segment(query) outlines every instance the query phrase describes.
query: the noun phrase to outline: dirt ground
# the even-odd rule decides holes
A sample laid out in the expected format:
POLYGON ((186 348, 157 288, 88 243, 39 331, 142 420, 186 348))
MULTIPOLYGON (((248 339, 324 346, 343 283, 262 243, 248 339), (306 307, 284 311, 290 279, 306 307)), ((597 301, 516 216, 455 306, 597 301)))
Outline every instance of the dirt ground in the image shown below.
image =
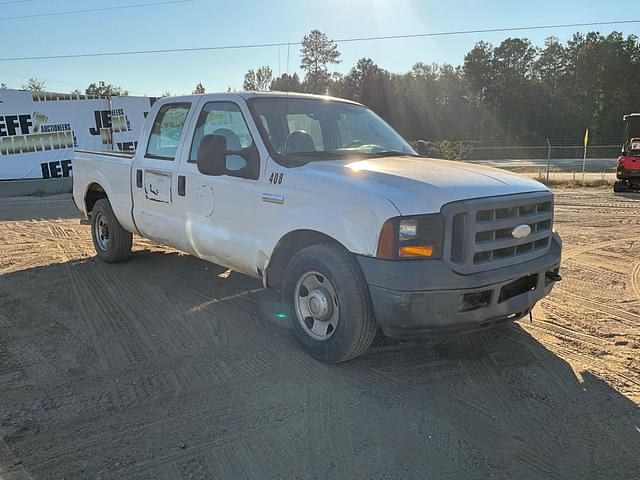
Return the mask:
POLYGON ((557 227, 564 239, 563 282, 535 310, 531 324, 528 319, 484 333, 449 339, 397 342, 381 338, 364 357, 336 367, 320 364, 299 351, 278 316, 278 297, 253 280, 137 238, 131 262, 109 266, 95 259, 88 228, 80 225, 69 196, 0 200, 0 479, 251 478, 370 479, 639 479, 640 467, 640 197, 615 196, 606 189, 558 190, 556 205, 557 227))

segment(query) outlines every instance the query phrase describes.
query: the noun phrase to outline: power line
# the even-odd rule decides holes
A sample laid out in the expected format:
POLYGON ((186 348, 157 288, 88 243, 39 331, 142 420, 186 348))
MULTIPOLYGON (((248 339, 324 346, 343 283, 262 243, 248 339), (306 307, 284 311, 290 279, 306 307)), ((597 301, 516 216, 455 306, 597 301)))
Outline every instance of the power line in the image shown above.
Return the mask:
POLYGON ((345 39, 335 40, 336 43, 342 43, 381 40, 418 38, 425 37, 448 36, 484 33, 493 33, 530 30, 537 30, 557 28, 570 28, 577 27, 600 26, 628 24, 639 24, 640 20, 623 20, 619 21, 608 21, 596 22, 574 23, 551 25, 545 25, 518 27, 494 28, 487 29, 465 30, 415 34, 395 35, 349 38, 345 39))
POLYGON ((0 6, 2 5, 17 4, 21 4, 38 1, 39 0, 12 0, 8 1, 0 2, 0 6))
MULTIPOLYGON (((302 42, 274 42, 268 43, 226 45, 203 47, 146 50, 99 52, 41 56, 19 57, 8 57, 0 58, 0 62, 77 58, 119 56, 126 56, 171 53, 182 53, 208 51, 249 49, 299 45, 302 42)), ((360 42, 386 40, 419 38, 462 35, 485 33, 491 33, 566 28, 632 24, 640 24, 640 20, 622 20, 617 21, 589 22, 515 27, 451 31, 443 32, 433 32, 413 34, 345 38, 335 40, 336 43, 360 42)), ((179 0, 174 3, 196 0, 179 0)))
MULTIPOLYGON (((36 18, 55 16, 90 13, 137 8, 175 4, 193 2, 196 0, 170 0, 166 1, 148 3, 123 5, 119 6, 105 7, 67 11, 46 13, 33 14, 17 16, 4 17, 0 17, 0 21, 14 20, 36 18)), ((13 0, 6 3, 24 3, 13 0)), ((26 0, 30 2, 35 0, 26 0)), ((0 5, 4 5, 4 3, 0 3, 0 5)))

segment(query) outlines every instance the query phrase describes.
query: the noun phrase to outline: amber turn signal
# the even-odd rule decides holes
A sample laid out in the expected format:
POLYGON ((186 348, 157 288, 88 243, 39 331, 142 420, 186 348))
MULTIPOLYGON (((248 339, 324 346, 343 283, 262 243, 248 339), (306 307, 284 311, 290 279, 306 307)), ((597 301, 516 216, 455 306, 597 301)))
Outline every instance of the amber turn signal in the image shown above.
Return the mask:
POLYGON ((433 254, 433 247, 429 246, 401 246, 398 253, 399 257, 431 257, 433 254))
POLYGON ((390 259, 394 258, 394 253, 395 229, 393 221, 388 220, 383 225, 379 239, 377 250, 377 257, 381 258, 390 259))

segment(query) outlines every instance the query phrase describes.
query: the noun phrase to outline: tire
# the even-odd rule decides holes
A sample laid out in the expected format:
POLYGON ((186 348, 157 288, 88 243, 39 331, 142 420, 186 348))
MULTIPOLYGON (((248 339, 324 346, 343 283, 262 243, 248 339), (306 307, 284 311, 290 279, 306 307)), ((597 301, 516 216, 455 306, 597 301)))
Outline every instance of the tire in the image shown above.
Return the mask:
POLYGON ((125 261, 131 256, 132 242, 132 234, 123 228, 118 221, 108 200, 106 199, 99 199, 95 204, 91 214, 92 239, 97 255, 103 260, 108 263, 112 263, 125 261))
POLYGON ((377 331, 368 289, 358 265, 353 257, 340 247, 328 244, 319 244, 305 248, 293 256, 286 268, 282 291, 283 301, 293 335, 305 351, 317 360, 328 363, 344 362, 357 357, 366 351, 372 343, 377 331))
POLYGON ((625 181, 620 180, 613 183, 613 191, 616 193, 624 192, 627 191, 627 185, 625 181))

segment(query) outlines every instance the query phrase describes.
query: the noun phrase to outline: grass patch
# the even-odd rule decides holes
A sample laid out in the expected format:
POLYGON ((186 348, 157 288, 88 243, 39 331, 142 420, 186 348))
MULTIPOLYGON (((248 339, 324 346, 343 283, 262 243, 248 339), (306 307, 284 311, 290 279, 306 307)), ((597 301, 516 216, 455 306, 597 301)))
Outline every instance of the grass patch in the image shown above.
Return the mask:
POLYGON ((572 178, 560 179, 556 179, 550 178, 548 181, 544 178, 537 178, 536 180, 550 187, 584 188, 612 188, 614 181, 606 179, 585 180, 584 182, 572 178))

